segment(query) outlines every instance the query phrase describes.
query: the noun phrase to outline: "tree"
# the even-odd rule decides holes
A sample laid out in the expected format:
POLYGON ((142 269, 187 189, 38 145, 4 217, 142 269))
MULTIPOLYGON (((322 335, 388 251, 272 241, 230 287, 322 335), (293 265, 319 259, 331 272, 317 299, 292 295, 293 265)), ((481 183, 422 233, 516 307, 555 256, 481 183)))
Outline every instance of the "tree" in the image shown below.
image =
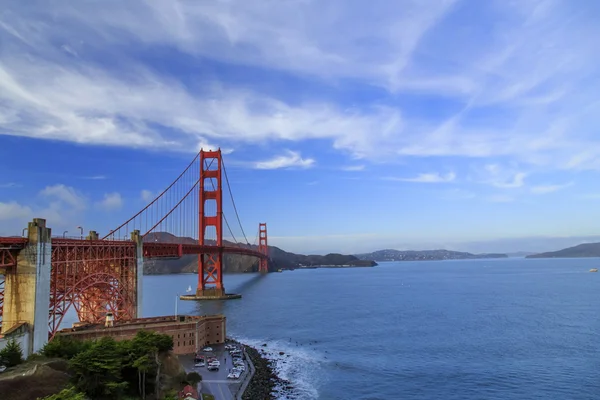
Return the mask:
POLYGON ((76 388, 94 399, 111 398, 109 399, 118 398, 128 386, 128 382, 123 382, 121 378, 123 355, 120 347, 115 340, 109 337, 105 337, 91 344, 90 348, 80 353, 71 359, 69 363, 70 368, 73 373, 73 377, 76 388))
POLYGON ((87 341, 77 340, 67 337, 56 336, 56 337, 45 345, 41 351, 41 354, 52 359, 54 357, 67 359, 71 359, 80 353, 90 348, 92 341, 87 341))
POLYGON ((142 399, 146 399, 146 375, 152 366, 151 361, 148 355, 143 356, 134 361, 133 365, 138 371, 138 386, 139 394, 142 395, 142 399))
POLYGON ((196 372, 194 371, 190 372, 189 372, 186 377, 186 381, 191 385, 195 387, 198 383, 202 381, 202 376, 196 372))
POLYGON ((0 350, 0 363, 8 367, 12 367, 18 365, 24 361, 23 357, 23 353, 20 344, 15 341, 14 339, 10 339, 6 345, 4 349, 0 350))
POLYGON ((60 392, 56 394, 49 396, 43 398, 42 400, 87 400, 84 394, 78 391, 72 386, 64 389, 60 392))

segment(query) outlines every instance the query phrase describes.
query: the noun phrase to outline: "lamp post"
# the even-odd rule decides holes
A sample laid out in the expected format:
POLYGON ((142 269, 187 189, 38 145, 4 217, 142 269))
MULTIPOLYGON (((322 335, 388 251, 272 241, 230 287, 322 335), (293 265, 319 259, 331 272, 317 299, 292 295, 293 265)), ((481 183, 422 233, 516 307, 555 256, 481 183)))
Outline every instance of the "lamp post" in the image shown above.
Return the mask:
POLYGON ((83 239, 83 227, 81 226, 77 226, 77 229, 81 230, 80 231, 80 239, 83 239))
POLYGON ((64 231, 63 234, 63 238, 66 238, 66 233, 68 233, 68 231, 64 231))

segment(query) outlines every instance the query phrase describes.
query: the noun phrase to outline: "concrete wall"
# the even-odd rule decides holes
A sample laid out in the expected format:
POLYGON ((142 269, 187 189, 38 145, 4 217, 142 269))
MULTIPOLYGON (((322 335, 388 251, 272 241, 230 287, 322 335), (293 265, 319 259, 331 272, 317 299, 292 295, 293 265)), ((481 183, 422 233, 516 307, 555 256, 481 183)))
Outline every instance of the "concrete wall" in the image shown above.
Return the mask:
POLYGON ((143 298, 143 276, 144 268, 143 245, 143 240, 140 234, 139 230, 135 230, 135 231, 131 233, 131 238, 134 243, 136 243, 136 261, 137 265, 136 274, 136 289, 137 293, 136 304, 136 318, 143 318, 143 312, 142 308, 143 298))
POLYGON ((5 332, 17 323, 25 322, 34 328, 30 338, 30 343, 27 347, 28 351, 25 356, 38 351, 48 342, 48 331, 50 292, 51 253, 51 230, 45 226, 45 219, 34 219, 28 226, 28 235, 29 243, 19 254, 17 258, 17 268, 6 275, 5 286, 5 299, 3 315, 3 328, 5 332))
POLYGON ((174 344, 173 352, 176 354, 192 354, 206 345, 220 343, 224 343, 226 319, 224 316, 219 315, 217 316, 208 316, 201 319, 191 320, 183 322, 167 322, 116 326, 108 328, 100 327, 89 328, 71 332, 67 331, 62 331, 58 334, 81 340, 93 340, 107 336, 112 337, 116 340, 124 340, 133 338, 139 330, 146 330, 168 335, 172 337, 174 344))
POLYGON ((31 344, 32 340, 30 330, 26 327, 22 327, 25 329, 20 329, 12 334, 2 338, 0 338, 0 350, 4 349, 9 341, 9 340, 13 339, 20 344, 23 354, 24 358, 27 358, 28 355, 31 354, 31 344))

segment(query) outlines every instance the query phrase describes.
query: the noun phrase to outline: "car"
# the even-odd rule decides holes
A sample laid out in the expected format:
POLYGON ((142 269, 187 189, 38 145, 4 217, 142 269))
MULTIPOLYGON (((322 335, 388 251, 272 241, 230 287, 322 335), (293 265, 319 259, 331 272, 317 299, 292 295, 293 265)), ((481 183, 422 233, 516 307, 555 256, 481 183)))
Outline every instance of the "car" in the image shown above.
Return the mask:
POLYGON ((198 362, 193 365, 196 367, 204 367, 205 365, 205 363, 203 362, 198 362))
POLYGON ((219 366, 215 365, 210 365, 206 368, 210 371, 217 371, 219 370, 219 366))
POLYGON ((213 348, 211 347, 206 347, 201 351, 208 352, 212 352, 213 350, 213 348))

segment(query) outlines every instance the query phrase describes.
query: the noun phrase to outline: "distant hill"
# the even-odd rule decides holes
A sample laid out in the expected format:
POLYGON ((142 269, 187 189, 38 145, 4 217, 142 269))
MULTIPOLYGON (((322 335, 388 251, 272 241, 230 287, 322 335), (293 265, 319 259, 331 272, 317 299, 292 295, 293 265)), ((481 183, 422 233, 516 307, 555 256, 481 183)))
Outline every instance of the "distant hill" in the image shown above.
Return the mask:
POLYGON ((507 253, 507 256, 510 257, 525 257, 527 256, 537 254, 534 252, 518 251, 520 252, 515 252, 507 253))
POLYGON ((474 254, 466 252, 460 252, 441 249, 442 250, 422 250, 418 251, 412 250, 402 251, 390 249, 386 249, 368 253, 355 255, 362 260, 387 261, 409 261, 432 260, 449 260, 472 259, 501 258, 507 258, 507 254, 498 254, 494 253, 486 254, 474 254))
MULTIPOLYGON (((274 271, 278 269, 291 269, 311 267, 369 267, 377 265, 374 261, 359 259, 353 255, 329 254, 324 256, 318 255, 303 255, 287 252, 277 247, 269 246, 269 254, 271 259, 269 263, 269 270, 274 271)), ((189 273, 197 273, 197 255, 186 255, 178 259, 166 260, 153 259, 144 261, 144 273, 149 275, 156 274, 189 273)), ((258 270, 258 259, 252 256, 232 254, 224 254, 224 273, 254 272, 258 270)), ((198 242, 194 239, 187 237, 179 237, 163 232, 149 234, 144 240, 145 242, 182 243, 194 244, 198 242)), ((232 246, 237 244, 224 240, 224 245, 232 246)), ((245 245, 245 247, 258 250, 258 246, 252 245, 245 245)))
POLYGON ((552 252, 546 252, 527 256, 526 258, 570 258, 593 257, 600 257, 600 243, 586 243, 575 246, 552 252))

